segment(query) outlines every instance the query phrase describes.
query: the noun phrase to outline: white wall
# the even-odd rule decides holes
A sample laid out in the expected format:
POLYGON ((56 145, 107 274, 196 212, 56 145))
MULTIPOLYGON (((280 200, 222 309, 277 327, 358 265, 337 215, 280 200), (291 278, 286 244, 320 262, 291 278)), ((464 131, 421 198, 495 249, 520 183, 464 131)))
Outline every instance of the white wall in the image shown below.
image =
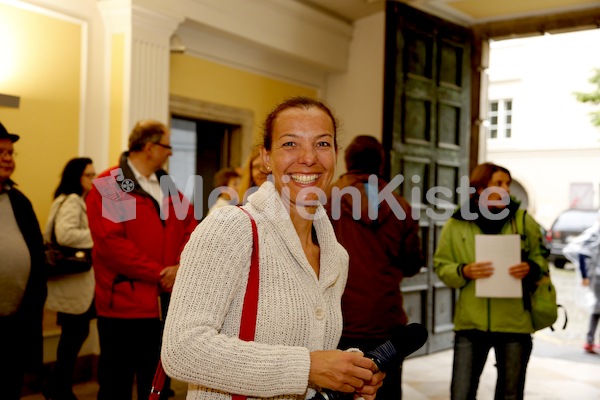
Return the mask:
POLYGON ((572 93, 577 91, 590 92, 596 88, 587 80, 592 76, 594 68, 600 68, 600 29, 556 35, 550 35, 492 43, 490 55, 489 82, 489 99, 513 98, 513 138, 502 140, 487 140, 487 160, 503 165, 521 182, 529 194, 532 213, 545 227, 549 227, 558 213, 569 207, 569 188, 571 183, 592 182, 594 190, 595 206, 599 206, 600 164, 600 129, 591 125, 589 112, 599 107, 578 102, 572 93))
POLYGON ((337 175, 346 171, 343 159, 343 154, 345 146, 350 143, 355 136, 362 135, 372 135, 381 140, 382 136, 383 116, 384 47, 385 39, 385 13, 381 12, 361 19, 355 22, 347 70, 343 73, 330 74, 327 79, 324 95, 324 99, 331 105, 340 121, 339 142, 341 150, 338 156, 338 162, 337 175))

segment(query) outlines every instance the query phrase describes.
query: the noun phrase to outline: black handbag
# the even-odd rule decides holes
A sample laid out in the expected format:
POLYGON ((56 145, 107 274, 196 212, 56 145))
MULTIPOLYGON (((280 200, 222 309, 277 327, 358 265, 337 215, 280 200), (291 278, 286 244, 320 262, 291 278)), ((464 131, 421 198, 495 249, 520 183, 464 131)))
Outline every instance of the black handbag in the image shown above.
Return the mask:
POLYGON ((45 243, 45 269, 47 276, 52 277, 89 271, 92 266, 92 248, 76 248, 58 245, 56 240, 55 227, 56 217, 60 208, 64 202, 63 199, 56 212, 52 225, 51 241, 45 243))

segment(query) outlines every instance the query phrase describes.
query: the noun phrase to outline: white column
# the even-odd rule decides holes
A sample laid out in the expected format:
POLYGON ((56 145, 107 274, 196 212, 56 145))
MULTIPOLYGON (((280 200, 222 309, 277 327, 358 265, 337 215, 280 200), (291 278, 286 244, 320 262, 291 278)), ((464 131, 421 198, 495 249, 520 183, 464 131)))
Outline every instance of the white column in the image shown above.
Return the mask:
POLYGON ((127 148, 127 138, 135 123, 141 119, 153 118, 164 123, 169 123, 169 82, 170 38, 184 18, 173 13, 155 10, 135 4, 130 0, 103 0, 98 3, 104 19, 106 30, 108 50, 106 54, 111 54, 110 47, 113 35, 124 34, 125 48, 123 56, 124 65, 123 77, 124 81, 122 105, 123 109, 122 134, 123 148, 127 148))
POLYGON ((183 21, 184 18, 157 12, 134 5, 132 11, 132 29, 130 83, 130 107, 129 111, 130 129, 138 120, 149 118, 156 119, 166 124, 169 122, 169 89, 170 39, 179 24, 183 21))

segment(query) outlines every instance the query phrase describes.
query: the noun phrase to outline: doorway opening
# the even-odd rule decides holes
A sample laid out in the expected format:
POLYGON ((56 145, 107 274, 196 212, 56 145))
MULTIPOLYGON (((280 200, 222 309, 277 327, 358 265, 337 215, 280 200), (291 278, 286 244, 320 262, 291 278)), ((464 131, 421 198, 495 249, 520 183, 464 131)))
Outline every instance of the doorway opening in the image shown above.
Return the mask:
POLYGON ((192 201, 196 198, 202 198, 202 204, 194 204, 196 216, 200 211, 196 208, 201 208, 203 218, 210 207, 208 199, 213 187, 213 179, 216 172, 223 168, 229 167, 234 168, 239 167, 250 152, 253 141, 253 111, 177 96, 171 96, 170 100, 173 155, 169 162, 169 172, 173 177, 178 188, 183 193, 192 201), (194 187, 194 180, 197 176, 202 178, 202 187, 194 187), (192 196, 195 191, 201 191, 201 195, 192 196))
MULTIPOLYGON (((213 187, 213 177, 220 169, 236 165, 232 158, 231 146, 233 133, 239 126, 214 121, 198 120, 175 116, 171 117, 171 141, 173 148, 173 155, 169 163, 169 172, 181 193, 190 193, 190 189, 202 191, 202 205, 194 204, 194 207, 202 207, 202 216, 206 215, 210 206, 208 199, 213 187), (192 186, 196 176, 201 176, 202 187, 198 188, 192 186)), ((195 199, 191 196, 190 201, 195 199)))

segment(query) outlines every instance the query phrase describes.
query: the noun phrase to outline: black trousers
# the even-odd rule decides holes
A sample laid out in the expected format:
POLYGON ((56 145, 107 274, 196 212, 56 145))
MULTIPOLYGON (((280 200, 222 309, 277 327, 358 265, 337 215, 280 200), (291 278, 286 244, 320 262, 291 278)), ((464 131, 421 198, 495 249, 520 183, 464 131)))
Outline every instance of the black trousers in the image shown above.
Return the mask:
MULTIPOLYGON (((100 345, 100 352, 98 376, 99 386, 98 400, 132 400, 134 379, 137 384, 137 400, 144 400, 148 398, 159 358, 163 323, 158 319, 123 319, 102 317, 98 316, 98 329, 100 345)), ((168 393, 163 392, 160 399, 168 399, 168 393)))
POLYGON ((57 350, 57 357, 55 365, 48 382, 47 391, 54 398, 73 398, 72 392, 73 378, 77 358, 82 346, 89 334, 90 321, 95 317, 95 306, 93 302, 88 311, 82 314, 77 314, 57 313, 57 324, 61 326, 61 333, 57 350))
POLYGON ((24 380, 25 367, 22 354, 23 348, 28 343, 23 343, 23 329, 22 324, 16 316, 0 316, 0 397, 4 400, 19 400, 24 380))
MULTIPOLYGON (((387 371, 382 385, 377 392, 377 399, 382 400, 398 400, 402 399, 402 363, 401 361, 398 368, 387 371)), ((338 345, 339 349, 345 350, 349 348, 357 348, 364 352, 372 350, 387 341, 386 339, 353 338, 342 337, 338 345)))

